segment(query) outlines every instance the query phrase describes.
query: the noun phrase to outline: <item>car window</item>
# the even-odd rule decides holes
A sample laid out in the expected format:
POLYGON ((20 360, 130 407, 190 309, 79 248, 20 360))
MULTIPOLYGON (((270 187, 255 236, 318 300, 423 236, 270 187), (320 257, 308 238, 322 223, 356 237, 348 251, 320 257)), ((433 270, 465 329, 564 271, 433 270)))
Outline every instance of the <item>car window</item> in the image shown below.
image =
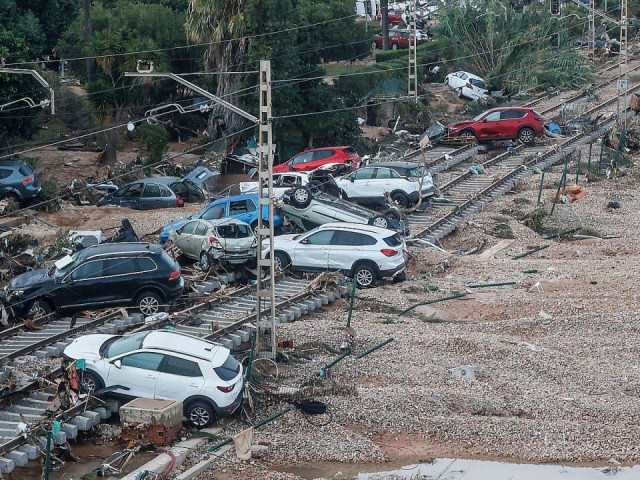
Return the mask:
POLYGON ((523 118, 526 114, 526 112, 518 110, 506 110, 501 112, 501 114, 500 118, 503 119, 514 119, 523 118))
POLYGON ((172 190, 178 195, 182 197, 183 197, 187 190, 186 186, 181 182, 175 182, 169 185, 172 190))
POLYGON ((353 246, 358 246, 375 245, 377 242, 377 240, 369 235, 364 234, 356 232, 342 231, 336 231, 334 236, 332 240, 332 245, 353 246))
POLYGON ((141 348, 144 340, 151 331, 145 331, 130 335, 119 337, 113 337, 106 342, 100 347, 101 353, 105 358, 110 358, 132 351, 137 350, 141 348), (106 344, 106 348, 104 352, 102 351, 106 344))
POLYGON ((414 178, 419 178, 424 176, 425 174, 424 168, 423 166, 419 166, 408 170, 407 175, 408 176, 414 178))
POLYGON ((334 234, 334 230, 323 230, 309 236, 305 240, 305 244, 316 245, 327 245, 331 244, 331 240, 334 234))
POLYGON ((21 174, 25 176, 28 176, 32 174, 34 172, 33 171, 29 166, 25 164, 21 164, 18 169, 21 174))
POLYGON ((170 374, 188 377, 201 377, 202 375, 199 365, 195 362, 180 358, 167 355, 164 356, 164 361, 159 371, 170 374))
POLYGON ((143 194, 143 198, 155 198, 160 197, 160 190, 158 185, 156 184, 151 184, 149 183, 145 185, 143 194))
POLYGON ((122 358, 122 365, 132 367, 148 370, 157 371, 159 370, 159 366, 163 358, 162 354, 147 352, 143 352, 139 353, 135 353, 122 358))
POLYGON ((149 258, 139 257, 135 258, 136 270, 139 272, 143 272, 155 270, 157 267, 155 262, 149 258))
POLYGON ((222 203, 222 204, 212 206, 203 214, 201 218, 205 220, 213 220, 223 218, 225 214, 225 210, 226 204, 222 203))
POLYGON ((390 169, 390 178, 399 178, 404 175, 406 173, 402 170, 396 170, 390 169), (402 172, 402 175, 401 174, 402 172))
POLYGON ((474 86, 484 90, 486 90, 486 87, 484 82, 480 80, 472 78, 470 79, 470 83, 474 86))
POLYGON ((469 76, 465 73, 463 72, 462 71, 459 75, 460 78, 464 80, 466 80, 468 77, 469 76))
POLYGON ((372 168, 363 168, 356 170, 353 174, 353 178, 356 180, 360 180, 369 179, 373 178, 374 173, 374 169, 372 168))
POLYGON ((493 112, 485 117, 487 121, 495 121, 500 120, 501 112, 497 111, 499 112, 493 112))
POLYGON ((256 210, 256 208, 252 201, 248 199, 239 201, 230 202, 230 216, 238 215, 254 211, 256 210))
POLYGON ((124 187, 117 190, 117 191, 113 193, 113 197, 120 198, 118 197, 122 197, 125 192, 128 188, 129 187, 124 187))
POLYGON ((296 186, 301 184, 301 180, 300 177, 291 175, 283 175, 278 178, 278 185, 281 186, 296 186))
POLYGON ((375 179, 389 179, 391 176, 390 170, 387 168, 378 168, 376 169, 375 170, 375 179))
POLYGON ((319 151, 313 152, 313 154, 312 159, 315 161, 319 160, 323 160, 329 158, 334 155, 335 152, 332 150, 321 150, 323 151, 319 151))
POLYGON ((12 174, 12 170, 8 169, 0 169, 0 179, 4 179, 9 177, 12 174))
POLYGON ((215 372, 221 380, 225 381, 229 381, 234 379, 238 374, 240 370, 240 365, 235 359, 235 358, 229 355, 224 363, 221 366, 213 368, 215 372))
POLYGON ((188 223, 184 225, 180 231, 181 234, 193 234, 195 229, 196 225, 197 222, 188 222, 188 223))
POLYGON ((69 279, 76 281, 86 280, 95 278, 103 276, 103 266, 106 261, 102 260, 94 260, 85 263, 81 265, 72 272, 69 279))
POLYGON ((109 259, 105 261, 105 267, 103 273, 104 276, 110 276, 132 274, 137 272, 137 265, 134 256, 129 258, 117 258, 109 259))
POLYGON ((209 227, 205 224, 201 222, 199 222, 196 227, 195 231, 195 235, 203 236, 206 235, 208 228, 209 227))
POLYGON ((124 193, 123 197, 130 198, 135 197, 139 197, 142 192, 143 188, 143 184, 141 183, 137 183, 128 187, 124 193))
POLYGON ((161 197, 165 198, 172 197, 173 195, 173 193, 167 187, 160 185, 158 185, 160 192, 161 197))
POLYGON ((392 247, 396 247, 401 245, 402 244, 402 240, 399 234, 396 234, 390 237, 384 238, 384 242, 388 245, 392 247))
POLYGON ((247 225, 241 224, 226 224, 228 225, 223 225, 216 228, 218 236, 222 238, 245 238, 249 237, 253 235, 251 228, 247 225))
POLYGON ((314 152, 306 152, 300 154, 296 156, 291 160, 291 164, 294 165, 309 162, 312 160, 314 152))

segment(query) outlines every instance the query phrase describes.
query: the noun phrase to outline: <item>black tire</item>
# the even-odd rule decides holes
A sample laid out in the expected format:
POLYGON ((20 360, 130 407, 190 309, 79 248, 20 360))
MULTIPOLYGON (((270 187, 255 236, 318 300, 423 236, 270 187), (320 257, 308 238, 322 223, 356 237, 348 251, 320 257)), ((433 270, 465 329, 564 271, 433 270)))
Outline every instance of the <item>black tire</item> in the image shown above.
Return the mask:
POLYGON ((212 260, 211 256, 208 252, 204 251, 202 251, 200 255, 200 268, 204 271, 206 272, 210 270, 212 265, 212 260))
POLYGON ((314 180, 309 183, 308 187, 311 192, 314 196, 324 192, 324 186, 321 182, 317 180, 314 180))
POLYGON ((341 189, 339 193, 339 198, 346 200, 348 200, 348 196, 346 192, 345 191, 341 189))
POLYGON ((162 312, 166 310, 166 306, 163 305, 163 301, 161 297, 155 291, 147 290, 149 291, 144 291, 136 297, 135 306, 143 315, 147 316, 162 312))
POLYGON ((202 400, 197 400, 190 403, 184 408, 184 413, 187 420, 191 425, 199 429, 208 427, 215 421, 216 417, 215 409, 213 407, 210 403, 202 400))
POLYGON ((274 251, 274 268, 276 272, 282 271, 286 269, 291 263, 289 256, 285 253, 280 251, 274 251))
POLYGON ((356 265, 353 269, 353 276, 356 280, 356 285, 360 288, 369 288, 375 285, 375 282, 377 278, 377 274, 374 268, 370 264, 366 263, 361 263, 356 265))
POLYGON ((400 207, 404 208, 408 208, 409 207, 411 202, 410 201, 408 195, 403 192, 395 192, 391 194, 391 198, 394 203, 400 207))
POLYGON ((2 195, 1 199, 10 199, 19 204, 21 200, 19 196, 16 193, 12 192, 8 192, 3 194, 2 195))
POLYGON ((535 131, 530 127, 523 127, 518 133, 518 140, 522 142, 523 144, 528 145, 529 145, 535 142, 535 131))
POLYGON ((82 386, 86 392, 92 391, 96 391, 101 389, 105 386, 104 382, 100 376, 96 373, 92 371, 85 369, 82 374, 81 379, 82 386))
POLYGON ((467 129, 462 131, 457 135, 460 137, 474 138, 475 140, 476 136, 475 133, 471 130, 467 129))
POLYGON ((462 89, 461 87, 458 91, 458 96, 460 99, 464 98, 462 91, 462 89))
POLYGON ((395 50, 394 51, 398 49, 398 44, 396 43, 392 43, 391 48, 391 50, 395 50))
POLYGON ((393 218, 394 219, 398 221, 402 221, 402 216, 399 210, 395 207, 391 207, 382 212, 382 216, 383 215, 389 219, 393 218))
POLYGON ((31 319, 44 316, 49 314, 53 312, 53 309, 50 303, 44 299, 36 299, 31 302, 27 310, 26 316, 31 319))
MULTIPOLYGON (((254 221, 250 226, 253 232, 255 237, 258 238, 258 225, 257 221, 254 221)), ((269 228, 269 224, 267 221, 263 221, 263 228, 269 228)))
POLYGON ((393 276, 393 281, 396 282, 402 282, 406 280, 406 271, 402 271, 394 277, 393 276))
POLYGON ((305 187, 296 187, 291 195, 291 202, 294 207, 298 209, 303 209, 307 208, 310 204, 313 196, 311 190, 305 187))
POLYGON ((373 217, 370 221, 371 226, 376 226, 382 228, 389 228, 389 219, 384 215, 378 214, 373 217))

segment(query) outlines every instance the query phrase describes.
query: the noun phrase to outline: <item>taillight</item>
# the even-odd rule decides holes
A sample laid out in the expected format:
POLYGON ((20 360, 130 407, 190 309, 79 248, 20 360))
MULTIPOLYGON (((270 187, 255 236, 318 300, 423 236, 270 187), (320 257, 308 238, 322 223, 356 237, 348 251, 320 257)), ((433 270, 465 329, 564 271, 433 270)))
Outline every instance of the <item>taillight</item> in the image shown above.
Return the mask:
POLYGON ((472 88, 472 85, 469 83, 468 84, 467 82, 466 87, 470 89, 472 88))
POLYGON ((34 177, 33 175, 29 175, 29 176, 23 179, 22 182, 24 184, 28 184, 34 181, 34 177))
POLYGON ((176 203, 177 207, 184 207, 184 201, 180 196, 176 196, 176 203))
POLYGON ((178 280, 181 276, 181 274, 180 270, 176 270, 171 273, 168 279, 169 281, 173 281, 178 280))
POLYGON ((380 252, 384 255, 388 257, 391 257, 396 255, 400 252, 392 249, 381 249, 380 252))
POLYGON ((217 389, 224 393, 228 393, 232 391, 234 387, 234 385, 230 385, 232 386, 217 386, 217 389))
POLYGON ((209 237, 209 241, 214 248, 222 248, 222 246, 218 239, 214 237, 209 237))

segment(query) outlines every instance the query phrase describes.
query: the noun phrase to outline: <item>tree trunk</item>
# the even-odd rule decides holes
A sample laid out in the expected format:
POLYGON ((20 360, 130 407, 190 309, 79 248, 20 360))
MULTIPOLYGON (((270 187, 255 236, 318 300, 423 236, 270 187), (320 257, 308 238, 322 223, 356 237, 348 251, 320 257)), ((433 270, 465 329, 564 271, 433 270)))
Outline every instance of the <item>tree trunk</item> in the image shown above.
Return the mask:
POLYGON ((380 4, 382 19, 382 50, 388 50, 389 46, 388 38, 389 34, 388 15, 388 0, 381 0, 380 4))
MULTIPOLYGON (((92 33, 91 10, 91 0, 83 0, 84 29, 84 39, 87 44, 92 41, 92 33)), ((94 60, 90 58, 86 58, 86 62, 87 78, 88 82, 92 82, 94 71, 94 60)))

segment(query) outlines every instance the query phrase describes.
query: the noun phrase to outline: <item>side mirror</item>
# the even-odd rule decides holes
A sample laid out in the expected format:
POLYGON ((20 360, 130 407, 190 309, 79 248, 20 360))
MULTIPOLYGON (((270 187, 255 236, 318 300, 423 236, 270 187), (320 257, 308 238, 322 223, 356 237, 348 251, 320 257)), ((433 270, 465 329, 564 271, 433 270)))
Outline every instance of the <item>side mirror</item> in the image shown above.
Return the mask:
POLYGON ((352 177, 349 177, 351 183, 354 183, 354 179, 355 180, 354 176, 350 176, 352 177))
POLYGON ((307 244, 309 243, 308 240, 309 239, 304 239, 299 242, 302 244, 307 244))
POLYGON ((487 123, 487 118, 485 118, 481 121, 484 123, 487 123))
POLYGON ((122 363, 121 359, 118 359, 113 362, 112 362, 115 367, 119 369, 121 369, 122 365, 122 363))

